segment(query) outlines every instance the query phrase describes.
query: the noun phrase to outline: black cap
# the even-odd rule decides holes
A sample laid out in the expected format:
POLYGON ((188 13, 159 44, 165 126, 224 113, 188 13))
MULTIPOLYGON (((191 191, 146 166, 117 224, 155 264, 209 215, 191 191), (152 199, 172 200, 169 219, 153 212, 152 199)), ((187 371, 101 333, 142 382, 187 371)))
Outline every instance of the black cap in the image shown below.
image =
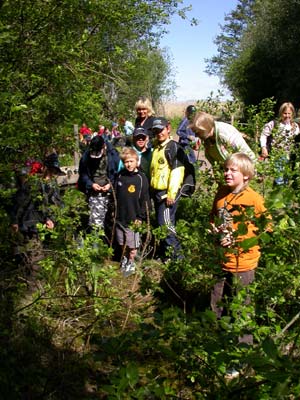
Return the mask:
POLYGON ((157 129, 161 130, 168 126, 169 125, 169 121, 166 118, 162 117, 158 117, 153 120, 152 128, 151 128, 152 130, 157 129))
POLYGON ((91 151, 100 152, 102 148, 103 148, 105 143, 103 137, 98 135, 99 136, 96 136, 91 140, 90 145, 89 147, 91 151))
POLYGON ((187 114, 192 114, 196 112, 196 107, 193 105, 189 105, 186 109, 187 114))
POLYGON ((142 136, 146 136, 144 137, 148 136, 148 135, 144 128, 142 127, 138 127, 134 129, 133 133, 133 137, 142 136))
POLYGON ((52 153, 45 157, 44 164, 47 168, 54 169, 56 170, 56 173, 64 175, 66 174, 60 169, 58 157, 57 153, 52 153))

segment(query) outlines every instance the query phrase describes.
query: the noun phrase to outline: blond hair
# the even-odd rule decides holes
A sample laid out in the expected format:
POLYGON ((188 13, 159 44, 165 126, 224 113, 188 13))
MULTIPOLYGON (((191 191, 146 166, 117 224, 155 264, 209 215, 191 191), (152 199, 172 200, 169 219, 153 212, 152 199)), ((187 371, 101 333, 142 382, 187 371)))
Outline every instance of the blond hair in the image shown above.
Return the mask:
POLYGON ((121 152, 120 155, 120 159, 124 162, 128 157, 132 157, 139 161, 139 156, 137 152, 137 151, 130 147, 124 147, 121 152))
POLYGON ((214 127, 215 120, 214 119, 211 115, 204 112, 197 112, 194 117, 189 127, 196 135, 200 135, 201 138, 201 133, 206 133, 211 131, 214 127))
POLYGON ((253 178, 255 174, 255 170, 253 162, 250 158, 249 156, 244 153, 232 153, 225 161, 224 166, 227 167, 232 165, 236 166, 241 173, 245 176, 247 176, 249 180, 253 178))
POLYGON ((136 112, 139 108, 144 108, 148 110, 148 116, 152 116, 154 113, 154 112, 151 100, 148 98, 143 96, 139 98, 135 104, 135 108, 136 112))
POLYGON ((282 116, 283 114, 288 108, 291 109, 292 113, 292 117, 291 120, 293 120, 295 116, 296 112, 295 114, 295 109, 292 103, 290 102, 286 102, 284 103, 280 106, 279 111, 278 113, 281 120, 282 120, 282 116))

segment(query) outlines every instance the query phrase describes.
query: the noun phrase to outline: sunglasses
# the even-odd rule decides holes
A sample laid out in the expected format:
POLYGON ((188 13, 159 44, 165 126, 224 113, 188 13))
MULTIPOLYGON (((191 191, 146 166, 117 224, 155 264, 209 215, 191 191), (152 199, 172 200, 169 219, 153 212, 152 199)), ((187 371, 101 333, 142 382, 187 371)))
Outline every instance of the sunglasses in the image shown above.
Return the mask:
POLYGON ((145 141, 146 140, 146 136, 140 135, 142 136, 137 136, 134 138, 138 141, 141 140, 145 141))

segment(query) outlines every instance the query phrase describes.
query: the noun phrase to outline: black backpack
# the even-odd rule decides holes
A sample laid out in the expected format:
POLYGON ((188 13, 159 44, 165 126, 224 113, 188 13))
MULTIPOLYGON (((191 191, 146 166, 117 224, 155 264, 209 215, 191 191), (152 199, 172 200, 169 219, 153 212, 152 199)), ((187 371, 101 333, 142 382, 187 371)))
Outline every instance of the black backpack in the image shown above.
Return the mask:
POLYGON ((182 146, 177 142, 172 140, 167 143, 165 150, 165 156, 170 166, 172 167, 171 163, 172 157, 171 153, 172 155, 176 150, 177 158, 184 167, 185 171, 183 183, 180 190, 180 196, 190 197, 195 191, 196 180, 195 175, 195 169, 193 164, 189 162, 188 156, 182 146), (175 145, 175 150, 174 148, 175 145))

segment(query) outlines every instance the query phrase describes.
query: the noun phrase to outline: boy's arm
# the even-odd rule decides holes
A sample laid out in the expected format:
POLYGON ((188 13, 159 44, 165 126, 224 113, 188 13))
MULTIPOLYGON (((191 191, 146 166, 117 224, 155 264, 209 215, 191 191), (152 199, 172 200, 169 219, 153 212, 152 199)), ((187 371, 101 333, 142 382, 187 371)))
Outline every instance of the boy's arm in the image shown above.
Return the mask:
POLYGON ((268 156, 268 150, 267 146, 268 138, 272 133, 272 129, 273 130, 275 125, 274 121, 271 121, 266 124, 265 124, 263 129, 261 133, 260 139, 261 153, 263 158, 269 157, 268 156))
POLYGON ((142 180, 142 184, 140 200, 140 204, 141 208, 140 211, 137 216, 137 220, 143 221, 147 219, 147 213, 149 212, 150 208, 150 204, 149 185, 148 180, 144 174, 141 174, 142 180))
POLYGON ((90 178, 88 174, 88 171, 87 164, 86 160, 82 157, 79 164, 79 184, 83 186, 85 191, 87 191, 91 189, 93 184, 93 182, 90 178))
POLYGON ((167 192, 167 205, 173 204, 176 198, 177 193, 182 185, 184 177, 184 166, 183 162, 184 156, 184 150, 180 147, 179 147, 175 141, 172 141, 172 145, 168 149, 166 156, 168 162, 171 169, 168 185, 167 192))
POLYGON ((215 196, 212 208, 210 214, 210 219, 211 229, 210 231, 214 236, 217 244, 223 247, 227 248, 233 246, 235 242, 234 233, 233 235, 234 230, 225 224, 220 224, 221 221, 218 221, 218 216, 217 203, 219 199, 224 197, 224 187, 220 187, 218 191, 215 196))

